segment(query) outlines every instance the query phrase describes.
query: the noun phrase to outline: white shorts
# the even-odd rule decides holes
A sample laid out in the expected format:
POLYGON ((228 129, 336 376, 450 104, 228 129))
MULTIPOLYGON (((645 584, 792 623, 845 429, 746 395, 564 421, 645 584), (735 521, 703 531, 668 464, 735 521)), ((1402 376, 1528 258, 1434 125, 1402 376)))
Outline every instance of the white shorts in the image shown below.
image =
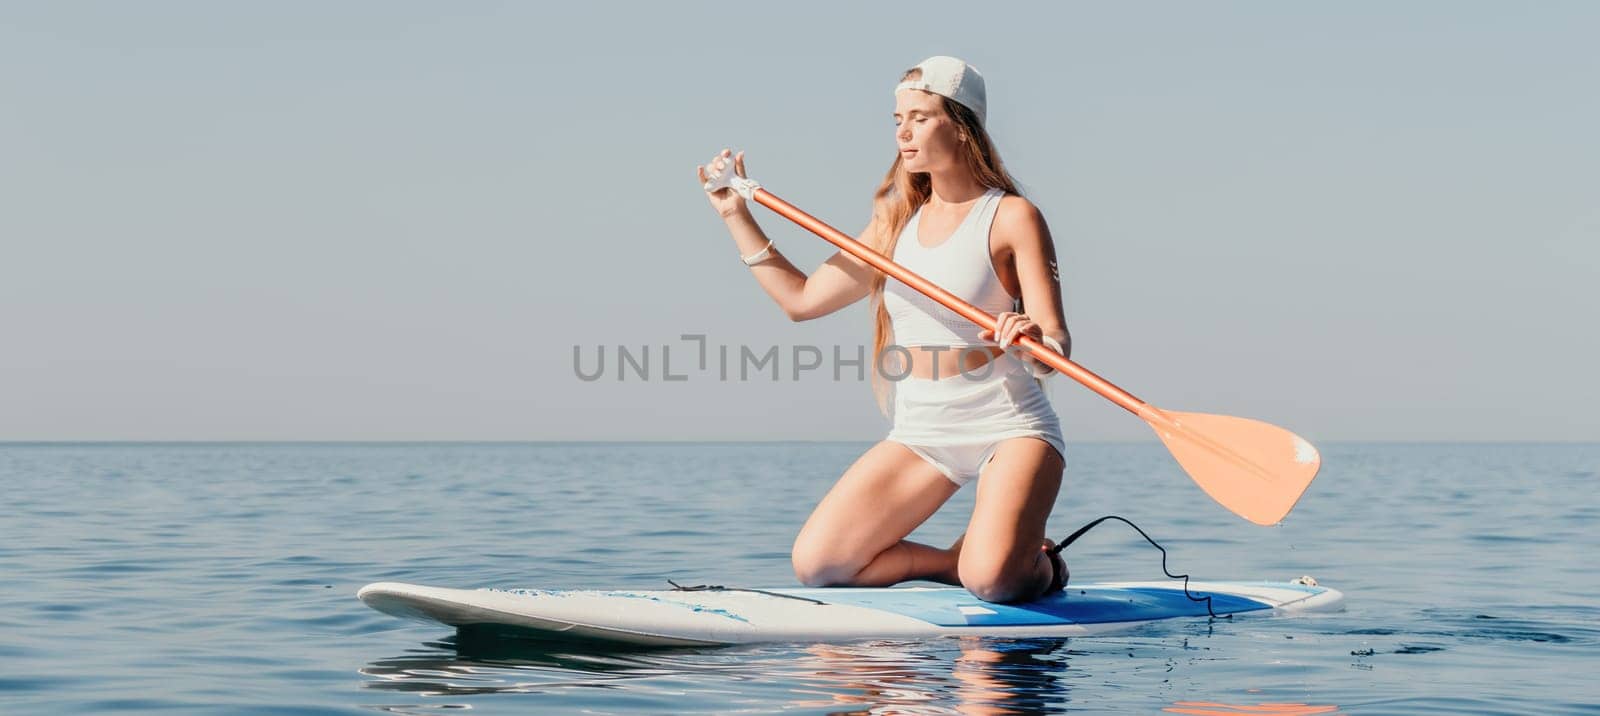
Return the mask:
POLYGON ((1064 456, 1065 448, 1059 421, 1042 387, 1036 382, 1027 363, 1007 352, 969 374, 957 373, 937 380, 908 377, 893 383, 892 429, 885 439, 904 445, 933 465, 959 486, 977 477, 1004 439, 1031 437, 1043 440, 1064 456))

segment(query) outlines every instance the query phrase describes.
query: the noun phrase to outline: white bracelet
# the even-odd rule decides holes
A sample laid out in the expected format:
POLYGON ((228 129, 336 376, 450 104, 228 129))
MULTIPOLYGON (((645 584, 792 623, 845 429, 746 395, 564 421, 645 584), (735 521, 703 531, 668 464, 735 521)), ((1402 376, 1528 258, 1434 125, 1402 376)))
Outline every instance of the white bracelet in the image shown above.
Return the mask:
POLYGON ((774 243, 770 239, 768 244, 761 250, 747 257, 741 257, 741 260, 748 266, 752 266, 771 257, 769 256, 774 243))
MULTIPOLYGON (((1054 374, 1057 371, 1052 367, 1039 361, 1035 360, 1032 365, 1035 378, 1044 378, 1054 374)), ((1063 349, 1061 343, 1049 335, 1043 335, 1040 339, 1041 342, 1048 346, 1058 354, 1063 354, 1063 349)))

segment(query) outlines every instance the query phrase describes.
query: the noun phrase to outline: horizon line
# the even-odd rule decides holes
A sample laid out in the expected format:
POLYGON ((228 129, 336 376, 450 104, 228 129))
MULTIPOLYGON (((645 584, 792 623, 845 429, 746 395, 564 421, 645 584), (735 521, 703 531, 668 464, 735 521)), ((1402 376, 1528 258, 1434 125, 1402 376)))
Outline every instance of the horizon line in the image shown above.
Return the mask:
MULTIPOLYGON (((829 444, 850 443, 871 444, 882 440, 830 439, 281 439, 72 439, 8 440, 0 439, 0 446, 95 445, 291 445, 295 444, 330 445, 410 445, 414 444, 465 445, 649 444, 829 444)), ((1335 439, 1318 441, 1319 444, 1459 444, 1590 445, 1600 444, 1600 439, 1498 439, 1335 439)), ((1106 439, 1102 440, 1066 440, 1067 444, 1092 445, 1119 444, 1161 444, 1156 440, 1130 439, 1106 439)))

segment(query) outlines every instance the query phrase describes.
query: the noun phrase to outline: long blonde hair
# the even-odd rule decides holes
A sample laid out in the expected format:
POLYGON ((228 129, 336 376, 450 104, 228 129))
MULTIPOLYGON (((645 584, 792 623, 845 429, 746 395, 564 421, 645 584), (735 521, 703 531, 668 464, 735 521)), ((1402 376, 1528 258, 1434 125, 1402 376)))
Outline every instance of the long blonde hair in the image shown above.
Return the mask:
MULTIPOLYGON (((914 214, 931 197, 931 179, 928 174, 907 172, 897 151, 894 161, 874 195, 874 232, 868 244, 884 256, 892 257, 901 232, 914 214)), ((1015 182, 1005 169, 993 142, 974 112, 949 98, 941 97, 943 109, 970 140, 963 143, 967 168, 981 185, 1020 195, 1015 182)), ((887 276, 874 271, 869 293, 874 319, 871 383, 875 398, 881 411, 888 413, 888 393, 881 374, 881 355, 892 338, 892 326, 882 299, 887 276)), ((913 68, 902 77, 902 81, 920 78, 921 68, 913 68)))

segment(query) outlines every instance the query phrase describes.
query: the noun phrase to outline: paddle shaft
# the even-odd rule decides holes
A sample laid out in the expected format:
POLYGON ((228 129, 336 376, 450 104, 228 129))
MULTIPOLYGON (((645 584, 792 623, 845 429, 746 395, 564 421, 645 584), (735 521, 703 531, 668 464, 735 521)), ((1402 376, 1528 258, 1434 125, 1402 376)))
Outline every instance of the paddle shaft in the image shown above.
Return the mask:
MULTIPOLYGON (((751 198, 889 276, 933 299, 959 315, 992 332, 997 328, 997 321, 995 317, 892 261, 881 254, 764 189, 756 188, 751 198)), ((1172 425, 1171 419, 1161 411, 1089 370, 1059 354, 1031 336, 1023 335, 1015 342, 1031 351, 1034 358, 1048 365, 1144 420, 1157 425, 1172 425)))

